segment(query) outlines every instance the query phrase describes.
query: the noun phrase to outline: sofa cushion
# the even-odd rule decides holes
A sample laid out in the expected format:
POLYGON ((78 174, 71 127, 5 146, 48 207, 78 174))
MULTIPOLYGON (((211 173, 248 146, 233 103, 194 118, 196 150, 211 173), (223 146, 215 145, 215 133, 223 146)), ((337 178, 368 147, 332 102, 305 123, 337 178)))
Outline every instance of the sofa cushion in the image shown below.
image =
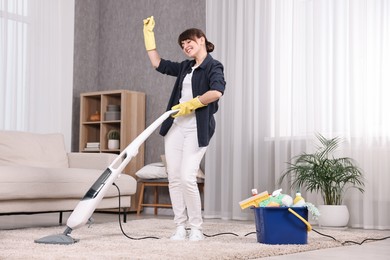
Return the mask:
POLYGON ((51 134, 41 134, 24 132, 10 131, 0 131, 0 166, 14 166, 18 165, 51 168, 68 168, 68 161, 63 135, 55 133, 51 134))
MULTIPOLYGON (((16 167, 12 166, 0 166, 0 200, 36 199, 61 199, 72 198, 81 199, 104 171, 101 170, 91 169, 66 168, 45 168, 20 166, 16 167)), ((115 182, 120 189, 122 195, 133 195, 136 191, 136 182, 134 178, 123 173, 115 182)), ((118 196, 118 190, 112 185, 104 197, 114 197, 118 196)))
MULTIPOLYGON (((139 170, 135 173, 138 178, 145 179, 161 179, 168 178, 168 175, 166 171, 166 168, 163 162, 155 162, 157 163, 152 163, 144 166, 139 170)), ((198 169, 197 179, 198 178, 205 179, 205 175, 201 169, 198 169)))

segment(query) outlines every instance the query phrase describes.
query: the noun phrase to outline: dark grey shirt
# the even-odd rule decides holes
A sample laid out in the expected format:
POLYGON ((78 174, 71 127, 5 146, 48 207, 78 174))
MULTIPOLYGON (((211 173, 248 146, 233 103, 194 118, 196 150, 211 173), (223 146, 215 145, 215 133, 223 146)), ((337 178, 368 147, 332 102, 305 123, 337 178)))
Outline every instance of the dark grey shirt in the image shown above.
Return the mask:
MULTIPOLYGON (((192 88, 193 96, 196 97, 201 95, 210 90, 216 90, 224 93, 226 83, 224 78, 223 65, 212 57, 209 53, 202 64, 194 70, 192 78, 192 88)), ((181 96, 182 84, 186 75, 191 72, 191 68, 195 65, 195 60, 187 60, 180 62, 174 62, 167 60, 161 59, 159 66, 156 70, 164 74, 177 77, 167 107, 167 111, 171 109, 174 105, 178 104, 181 96)), ((215 131, 215 124, 214 113, 216 113, 218 109, 218 100, 196 110, 195 111, 199 147, 203 147, 208 146, 209 142, 215 131)), ((164 121, 159 132, 162 136, 166 135, 172 125, 174 119, 171 117, 164 121)))

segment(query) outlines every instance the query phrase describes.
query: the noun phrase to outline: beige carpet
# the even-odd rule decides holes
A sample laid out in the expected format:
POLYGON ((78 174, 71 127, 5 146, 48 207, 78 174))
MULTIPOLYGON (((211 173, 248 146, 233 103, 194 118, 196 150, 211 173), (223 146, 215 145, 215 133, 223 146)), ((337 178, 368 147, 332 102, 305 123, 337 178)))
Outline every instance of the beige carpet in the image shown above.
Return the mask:
MULTIPOLYGON (((256 242, 256 234, 245 235, 256 230, 254 224, 238 221, 234 222, 219 220, 206 220, 204 224, 204 234, 211 235, 222 232, 233 232, 240 236, 226 235, 207 238, 200 242, 178 241, 170 241, 169 237, 174 227, 171 219, 141 219, 133 220, 123 224, 123 228, 127 235, 132 237, 155 236, 162 239, 131 240, 123 235, 117 222, 93 225, 89 228, 86 226, 73 231, 71 236, 81 240, 77 243, 70 245, 59 245, 37 244, 34 240, 50 235, 63 233, 65 227, 34 228, 0 231, 0 259, 250 259, 326 248, 342 246, 340 243, 311 231, 308 237, 308 245, 267 245, 256 242)), ((372 232, 353 230, 333 230, 317 229, 323 233, 333 236, 340 241, 350 240, 361 241, 367 238, 378 238, 384 236, 380 231, 372 232)))

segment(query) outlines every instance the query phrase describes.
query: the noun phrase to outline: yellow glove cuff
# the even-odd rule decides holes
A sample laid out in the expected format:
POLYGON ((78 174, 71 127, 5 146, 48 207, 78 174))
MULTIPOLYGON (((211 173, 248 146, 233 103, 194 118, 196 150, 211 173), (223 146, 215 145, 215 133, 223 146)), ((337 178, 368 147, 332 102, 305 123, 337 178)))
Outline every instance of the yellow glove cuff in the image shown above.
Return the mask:
POLYGON ((179 109, 180 111, 172 116, 173 117, 175 118, 181 116, 187 115, 191 113, 197 109, 202 107, 207 106, 202 103, 201 102, 198 97, 196 97, 189 101, 176 105, 171 108, 172 110, 176 110, 179 109))
POLYGON ((189 101, 187 102, 189 102, 193 105, 194 109, 195 109, 206 106, 206 105, 201 102, 199 98, 200 97, 197 97, 189 101))

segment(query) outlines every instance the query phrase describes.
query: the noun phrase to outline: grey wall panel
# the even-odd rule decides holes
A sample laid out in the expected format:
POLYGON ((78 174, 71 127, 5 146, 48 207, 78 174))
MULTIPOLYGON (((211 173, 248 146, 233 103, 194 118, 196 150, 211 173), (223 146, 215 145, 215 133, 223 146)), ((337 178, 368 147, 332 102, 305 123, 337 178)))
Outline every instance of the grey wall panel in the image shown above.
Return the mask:
MULTIPOLYGON (((151 15, 155 17, 156 22, 155 33, 158 52, 163 58, 180 61, 186 58, 182 53, 177 41, 178 35, 187 28, 196 27, 205 30, 205 0, 106 0, 94 1, 76 0, 76 34, 82 32, 75 43, 75 53, 85 58, 75 59, 75 77, 74 118, 79 118, 79 101, 77 96, 82 92, 121 89, 127 89, 145 92, 147 98, 146 117, 146 124, 148 125, 164 112, 174 83, 174 78, 156 72, 151 66, 144 46, 143 33, 143 19, 151 15), (96 54, 93 61, 98 60, 98 65, 80 69, 84 65, 78 63, 85 62, 85 60, 92 52, 96 54), (90 48, 92 35, 96 35, 96 25, 99 29, 99 37, 97 47, 93 45, 93 52, 90 48), (95 77, 91 80, 90 75, 97 75, 97 83, 95 77), (93 10, 89 10, 91 4, 93 10), (89 85, 84 83, 88 80, 89 85)), ((156 132, 146 141, 145 164, 159 160, 160 155, 164 153, 162 137, 156 132)), ((73 122, 74 126, 73 139, 73 150, 78 150, 78 120, 73 122)))
POLYGON ((72 151, 78 151, 79 145, 80 103, 80 93, 93 91, 97 90, 99 78, 98 77, 99 49, 99 1, 91 0, 85 0, 79 1, 75 0, 75 24, 74 47, 74 76, 73 80, 74 84, 73 93, 72 140, 72 151))

